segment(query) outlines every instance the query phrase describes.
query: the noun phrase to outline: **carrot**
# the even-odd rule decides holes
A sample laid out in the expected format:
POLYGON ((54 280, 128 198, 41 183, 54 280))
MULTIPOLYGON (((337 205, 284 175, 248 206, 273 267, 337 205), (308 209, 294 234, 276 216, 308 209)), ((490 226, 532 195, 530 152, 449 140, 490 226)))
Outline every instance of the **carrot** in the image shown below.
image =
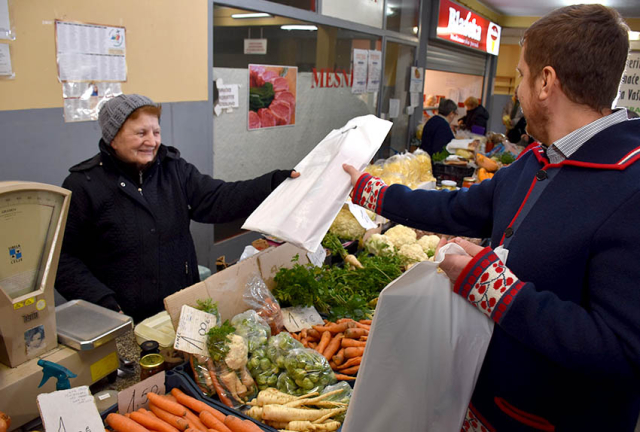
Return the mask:
POLYGON ((160 419, 181 431, 183 431, 189 427, 188 422, 180 416, 177 416, 162 409, 150 402, 149 406, 150 410, 160 419))
POLYGON ((173 402, 177 402, 176 398, 170 394, 166 394, 162 396, 173 402))
POLYGON ((329 361, 329 364, 332 370, 336 370, 338 366, 333 362, 333 360, 329 361))
POLYGON ((344 337, 349 338, 356 339, 362 336, 368 335, 369 331, 367 329, 357 328, 348 328, 344 333, 344 337))
POLYGON ((313 328, 309 329, 308 329, 307 333, 308 337, 309 337, 315 340, 320 340, 321 336, 320 332, 317 330, 313 328))
POLYGON ((315 350, 318 344, 317 342, 309 342, 309 348, 310 348, 315 350))
POLYGON ((350 321, 348 322, 344 322, 339 324, 333 323, 329 323, 324 326, 313 326, 314 329, 321 333, 325 331, 328 331, 335 334, 338 333, 345 332, 345 330, 349 328, 356 327, 355 322, 350 321))
POLYGON ((123 415, 115 413, 110 413, 106 419, 106 423, 110 426, 115 430, 121 432, 149 432, 149 430, 135 421, 128 418, 123 415))
POLYGON ((234 406, 234 402, 227 396, 227 392, 224 390, 217 377, 214 369, 212 360, 209 358, 207 365, 211 379, 212 379, 212 384, 219 398, 222 403, 228 406, 234 406))
MULTIPOLYGON (((332 357, 332 361, 338 366, 340 366, 344 361, 344 348, 340 348, 340 350, 332 357)), ((344 339, 344 338, 340 341, 342 342, 344 339)))
POLYGON ((207 428, 200 420, 198 416, 191 411, 192 410, 187 409, 186 411, 186 415, 185 417, 189 424, 190 428, 198 430, 203 432, 207 430, 207 428))
POLYGON ((303 339, 307 338, 307 329, 305 328, 300 331, 300 338, 303 339))
POLYGON ((171 389, 171 393, 178 401, 180 403, 186 407, 189 408, 197 413, 201 413, 203 411, 207 411, 214 415, 219 420, 223 422, 226 415, 209 405, 190 396, 189 396, 177 388, 171 389))
POLYGON ((371 325, 372 324, 372 320, 368 319, 370 320, 360 320, 358 321, 359 323, 367 325, 371 325))
POLYGON ((342 371, 343 370, 356 365, 360 365, 362 360, 362 359, 361 355, 360 357, 355 357, 351 358, 342 365, 338 367, 338 370, 342 371))
POLYGON ((366 346, 366 342, 364 341, 358 341, 353 339, 347 338, 343 338, 341 342, 341 346, 344 348, 353 347, 362 347, 366 346))
POLYGON ((354 380, 357 378, 355 377, 338 373, 333 374, 335 375, 336 379, 341 381, 354 380))
POLYGON ((342 333, 337 333, 331 340, 323 352, 323 356, 329 361, 333 359, 332 358, 341 347, 341 341, 344 336, 342 333))
POLYGON ((185 407, 176 402, 172 401, 165 397, 158 395, 154 393, 148 393, 147 397, 150 403, 163 410, 180 417, 186 415, 186 411, 185 407))
POLYGON ((252 432, 256 430, 261 431, 253 422, 249 422, 249 424, 237 417, 229 415, 225 420, 225 425, 233 432, 252 432))
POLYGON ((360 365, 356 365, 349 368, 343 369, 339 371, 343 374, 349 375, 353 375, 357 373, 359 369, 360 365))
POLYGON ((299 341, 300 341, 301 338, 299 334, 295 333, 290 333, 291 336, 295 339, 299 341))
POLYGON ((189 428, 184 431, 186 432, 199 432, 199 430, 197 429, 191 428, 189 428))
POLYGON ((320 341, 315 350, 321 354, 323 354, 323 352, 326 348, 330 341, 332 336, 330 331, 324 331, 322 334, 320 341))
POLYGON ((359 339, 359 341, 366 341, 368 340, 368 336, 361 336, 359 339))
POLYGON ((146 412, 136 412, 131 412, 131 419, 142 425, 147 428, 159 432, 179 432, 178 429, 165 422, 164 421, 146 414, 146 412))
POLYGON ((365 348, 363 347, 346 347, 344 353, 345 358, 351 358, 361 356, 363 355, 365 348))
POLYGON ((361 328, 363 329, 370 330, 371 326, 370 325, 366 325, 361 323, 356 323, 357 328, 361 328))
POLYGON ((222 421, 215 417, 211 412, 207 411, 202 411, 200 414, 200 419, 204 425, 208 428, 214 429, 220 432, 231 432, 231 430, 226 426, 224 422, 226 422, 226 418, 231 416, 226 416, 224 420, 222 421))

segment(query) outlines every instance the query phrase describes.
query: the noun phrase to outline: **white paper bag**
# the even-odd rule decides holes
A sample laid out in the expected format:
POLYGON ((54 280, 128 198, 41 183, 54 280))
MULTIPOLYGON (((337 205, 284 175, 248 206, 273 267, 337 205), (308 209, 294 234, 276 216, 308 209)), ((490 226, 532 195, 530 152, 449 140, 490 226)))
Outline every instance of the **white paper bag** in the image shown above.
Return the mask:
MULTIPOLYGON (((454 432, 460 430, 493 330, 493 322, 460 296, 452 292, 451 282, 445 274, 437 271, 438 262, 424 262, 416 265, 384 289, 380 297, 342 432, 381 432, 391 431, 414 432, 454 432)), ((451 244, 444 247, 454 253, 465 252, 457 245, 451 244)), ((447 250, 441 250, 436 259, 440 261, 447 250)))
POLYGON ((277 237, 313 253, 318 249, 324 236, 341 208, 351 189, 350 176, 342 169, 342 164, 347 163, 362 171, 380 147, 391 127, 392 123, 371 115, 353 118, 343 128, 330 132, 295 168, 301 175, 298 179, 286 179, 247 219, 242 228, 277 237))

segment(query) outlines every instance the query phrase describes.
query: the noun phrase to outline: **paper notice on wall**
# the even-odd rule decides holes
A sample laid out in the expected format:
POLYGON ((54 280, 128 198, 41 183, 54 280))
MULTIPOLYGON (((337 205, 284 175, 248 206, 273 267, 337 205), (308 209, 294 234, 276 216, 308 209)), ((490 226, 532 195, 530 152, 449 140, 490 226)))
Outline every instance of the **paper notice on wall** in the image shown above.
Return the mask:
POLYGON ((219 93, 218 105, 224 109, 231 108, 239 108, 239 84, 231 84, 229 85, 216 85, 219 93))
POLYGON ((389 102, 389 118, 396 118, 399 116, 400 110, 400 100, 398 99, 390 99, 389 102))
POLYGON ((625 107, 640 114, 640 51, 631 51, 628 56, 627 60, 627 64, 619 90, 619 95, 615 105, 618 107, 625 107))
POLYGON ((0 0, 0 39, 15 39, 15 35, 13 33, 11 29, 10 21, 9 17, 8 0, 0 0))
POLYGON ((87 385, 66 390, 62 390, 51 393, 37 395, 37 402, 42 422, 45 430, 50 431, 68 432, 71 431, 99 431, 104 430, 104 426, 93 397, 87 385))
POLYGON ((379 90, 381 77, 381 71, 382 55, 381 51, 369 50, 368 55, 368 73, 367 88, 367 92, 376 92, 379 90))
POLYGON ((367 92, 367 79, 368 57, 368 51, 360 49, 353 49, 353 65, 352 72, 353 70, 352 93, 357 94, 361 94, 367 92))
POLYGON ((13 75, 9 45, 2 43, 0 46, 0 76, 8 77, 12 77, 13 75))
POLYGON ((424 72, 423 68, 411 67, 410 93, 422 93, 423 89, 423 82, 424 72))
POLYGON ((97 82, 66 82, 62 84, 64 103, 64 112, 65 122, 93 121, 97 120, 99 111, 106 101, 122 93, 121 87, 121 83, 97 82))
POLYGON ((418 107, 420 102, 420 94, 418 93, 410 93, 410 99, 411 107, 418 107))
POLYGON ((101 81, 122 82, 127 80, 126 55, 125 28, 72 22, 56 21, 56 39, 58 70, 58 77, 60 81, 101 81))

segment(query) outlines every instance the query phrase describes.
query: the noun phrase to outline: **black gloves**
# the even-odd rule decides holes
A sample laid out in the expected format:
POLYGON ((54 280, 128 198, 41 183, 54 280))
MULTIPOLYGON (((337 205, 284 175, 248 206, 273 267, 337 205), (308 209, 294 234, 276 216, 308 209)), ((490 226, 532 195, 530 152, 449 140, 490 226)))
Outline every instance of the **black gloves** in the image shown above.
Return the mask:
POLYGON ((114 311, 120 313, 121 309, 114 297, 115 296, 109 295, 100 300, 98 303, 99 305, 114 311))
POLYGON ((290 178, 292 174, 296 170, 275 170, 273 173, 271 181, 271 189, 274 190, 285 180, 288 178, 290 178))

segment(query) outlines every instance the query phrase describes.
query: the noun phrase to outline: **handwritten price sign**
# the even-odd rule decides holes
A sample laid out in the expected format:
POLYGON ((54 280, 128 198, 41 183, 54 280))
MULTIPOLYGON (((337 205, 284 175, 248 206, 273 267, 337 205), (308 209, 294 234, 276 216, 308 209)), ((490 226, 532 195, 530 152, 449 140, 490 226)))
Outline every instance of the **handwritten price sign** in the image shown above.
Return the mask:
POLYGON ((165 372, 162 371, 118 393, 118 412, 121 414, 129 413, 137 410, 141 408, 148 408, 148 401, 147 394, 151 392, 162 395, 165 394, 165 372))
POLYGON ((183 305, 181 312, 179 323, 174 344, 174 349, 193 354, 204 355, 208 355, 206 343, 208 330, 216 325, 216 318, 214 315, 198 310, 187 305, 183 305))
POLYGON ((314 325, 322 325, 324 322, 314 307, 290 307, 282 309, 283 318, 286 329, 290 332, 297 332, 303 329, 310 328, 314 325))
POLYGON ((66 390, 62 390, 47 394, 41 394, 37 396, 37 403, 40 414, 45 430, 55 432, 99 432, 104 431, 103 423, 88 386, 82 386, 66 390))

